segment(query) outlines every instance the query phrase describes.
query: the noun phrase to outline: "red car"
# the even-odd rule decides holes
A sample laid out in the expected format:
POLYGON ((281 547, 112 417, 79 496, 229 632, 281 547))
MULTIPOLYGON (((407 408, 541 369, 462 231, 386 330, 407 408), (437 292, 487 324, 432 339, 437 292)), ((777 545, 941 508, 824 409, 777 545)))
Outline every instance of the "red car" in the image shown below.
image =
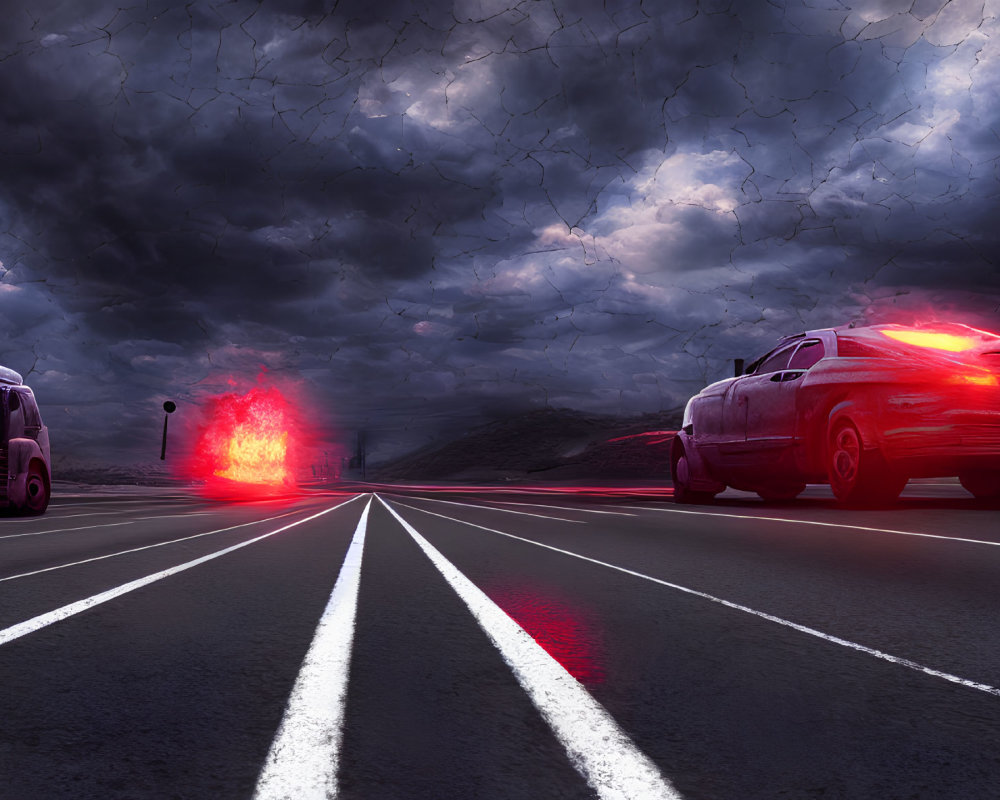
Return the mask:
POLYGON ((810 483, 829 483, 837 499, 847 505, 883 504, 895 500, 910 477, 958 476, 962 485, 977 498, 1000 498, 1000 336, 963 325, 947 324, 924 328, 890 325, 810 331, 783 339, 776 348, 748 366, 744 374, 709 385, 687 403, 682 427, 672 443, 671 465, 677 503, 707 503, 728 486, 757 493, 766 500, 792 500, 810 483))

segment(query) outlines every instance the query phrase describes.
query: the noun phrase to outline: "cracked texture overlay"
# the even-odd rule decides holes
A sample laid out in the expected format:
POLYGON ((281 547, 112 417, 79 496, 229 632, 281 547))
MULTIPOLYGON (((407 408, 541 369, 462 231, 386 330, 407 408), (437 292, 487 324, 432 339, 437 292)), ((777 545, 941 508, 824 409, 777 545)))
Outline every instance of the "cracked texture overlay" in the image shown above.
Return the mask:
POLYGON ((674 410, 706 382, 730 375, 732 358, 757 356, 783 334, 853 321, 955 320, 996 330, 1000 299, 998 211, 1000 0, 680 0, 668 3, 587 0, 331 2, 66 2, 13 0, 0 33, 0 325, 0 362, 21 371, 39 396, 60 460, 96 454, 128 463, 156 457, 163 399, 194 402, 232 376, 267 372, 299 380, 341 430, 376 429, 386 455, 503 412, 549 406, 619 415, 674 410))

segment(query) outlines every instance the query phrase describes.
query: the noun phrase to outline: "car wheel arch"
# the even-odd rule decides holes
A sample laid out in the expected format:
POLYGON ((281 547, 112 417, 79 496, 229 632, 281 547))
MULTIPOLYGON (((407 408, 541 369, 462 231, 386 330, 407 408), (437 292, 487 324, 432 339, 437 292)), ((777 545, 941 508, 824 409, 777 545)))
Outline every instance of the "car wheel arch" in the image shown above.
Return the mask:
POLYGON ((871 418, 871 412, 864 406, 859 398, 852 396, 847 396, 832 405, 826 417, 826 423, 825 430, 820 432, 828 445, 830 437, 833 432, 841 423, 846 422, 854 426, 858 433, 862 444, 866 448, 877 447, 878 441, 874 433, 874 428, 871 418))
POLYGON ((671 445, 670 458, 671 477, 674 484, 675 498, 680 502, 711 502, 714 495, 725 489, 725 484, 718 481, 707 469, 690 436, 683 432, 677 432, 671 445), (678 469, 683 458, 684 470, 678 469), (683 476, 678 474, 684 472, 683 476))

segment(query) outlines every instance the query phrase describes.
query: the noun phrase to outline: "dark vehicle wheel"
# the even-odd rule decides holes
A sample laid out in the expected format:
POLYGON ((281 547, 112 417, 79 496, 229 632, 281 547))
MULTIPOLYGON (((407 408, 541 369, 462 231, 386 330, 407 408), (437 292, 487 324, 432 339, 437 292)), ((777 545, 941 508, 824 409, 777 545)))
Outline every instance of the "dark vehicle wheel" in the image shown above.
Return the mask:
POLYGON ((834 494, 841 503, 852 506, 870 506, 890 503, 898 497, 906 483, 906 478, 897 475, 890 469, 878 450, 864 450, 858 430, 846 420, 835 427, 830 438, 828 454, 828 472, 830 484, 834 494))
POLYGON ((1000 471, 979 471, 981 472, 964 473, 959 476, 960 483, 963 487, 978 499, 993 499, 1000 498, 1000 471))
POLYGON ((794 500, 805 488, 805 484, 790 484, 788 485, 774 485, 757 489, 757 494, 766 502, 782 502, 794 500))
POLYGON ((676 463, 673 465, 672 476, 674 488, 674 501, 680 504, 704 504, 711 503, 714 499, 715 494, 710 492, 691 490, 690 485, 690 469, 686 455, 682 452, 676 463))
POLYGON ((26 483, 26 496, 24 510, 26 514, 37 515, 44 513, 49 502, 50 491, 48 482, 42 469, 37 462, 33 461, 29 465, 26 483))

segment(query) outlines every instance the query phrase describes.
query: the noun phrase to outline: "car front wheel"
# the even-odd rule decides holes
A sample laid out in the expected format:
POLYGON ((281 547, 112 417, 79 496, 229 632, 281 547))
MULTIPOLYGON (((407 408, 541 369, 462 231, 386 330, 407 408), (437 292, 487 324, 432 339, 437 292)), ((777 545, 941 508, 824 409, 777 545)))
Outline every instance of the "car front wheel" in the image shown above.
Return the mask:
POLYGON ((906 478, 898 475, 891 470, 878 450, 864 448, 859 433, 852 423, 845 421, 836 424, 830 437, 828 455, 828 476, 833 493, 842 504, 852 506, 867 506, 887 504, 896 499, 905 485, 906 478))
POLYGON ((44 513, 49 502, 49 485, 42 468, 34 460, 29 466, 26 481, 26 490, 24 511, 28 514, 37 515, 44 513))
POLYGON ((715 493, 690 489, 690 468, 686 454, 682 452, 673 466, 672 477, 674 488, 674 499, 677 504, 704 504, 711 503, 714 499, 715 493))

